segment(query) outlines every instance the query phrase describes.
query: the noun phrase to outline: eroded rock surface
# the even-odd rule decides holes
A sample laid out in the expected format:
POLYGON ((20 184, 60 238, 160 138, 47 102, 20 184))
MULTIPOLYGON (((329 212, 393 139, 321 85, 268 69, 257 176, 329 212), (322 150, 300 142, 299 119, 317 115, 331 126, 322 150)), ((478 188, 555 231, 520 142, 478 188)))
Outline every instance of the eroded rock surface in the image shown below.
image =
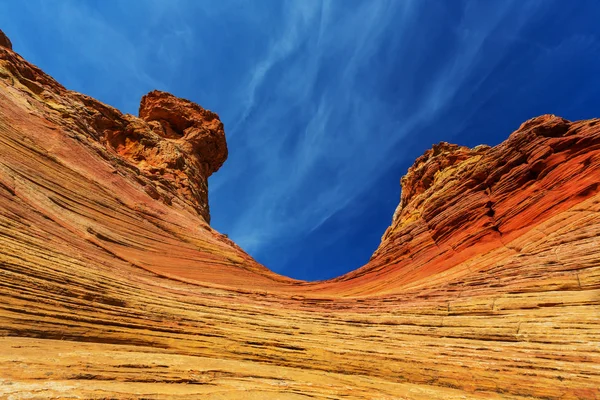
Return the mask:
POLYGON ((9 38, 6 36, 2 30, 0 30, 0 47, 4 47, 12 50, 12 44, 9 38))
POLYGON ((367 280, 373 280, 373 292, 394 291, 412 282, 425 279, 455 267, 475 257, 503 249, 511 253, 520 253, 523 245, 516 245, 514 241, 541 223, 570 209, 584 200, 597 194, 600 189, 600 120, 572 122, 552 115, 544 115, 525 122, 504 142, 496 147, 478 146, 472 149, 444 143, 435 145, 417 160, 402 179, 402 196, 391 225, 383 235, 381 244, 367 265, 339 279, 364 282, 359 290, 369 292, 367 280))
POLYGON ((67 90, 39 69, 25 61, 7 48, 0 47, 0 75, 14 89, 23 91, 37 103, 31 105, 33 113, 39 115, 64 129, 66 134, 85 144, 111 163, 117 172, 134 178, 149 196, 166 204, 193 210, 210 222, 207 181, 208 177, 220 167, 227 157, 227 149, 223 126, 217 115, 191 102, 163 92, 153 91, 142 98, 139 118, 129 115, 124 115, 115 109, 87 96, 67 90))
POLYGON ((0 48, 0 398, 108 398, 371 399, 594 399, 600 397, 600 127, 599 120, 572 122, 550 115, 529 120, 499 146, 468 148, 442 143, 425 152, 402 180, 402 200, 377 252, 366 266, 345 276, 326 282, 300 282, 272 273, 207 224, 206 178, 222 164, 227 154, 222 125, 215 114, 163 92, 152 92, 143 98, 139 117, 126 115, 91 98, 69 91, 5 46, 0 48))

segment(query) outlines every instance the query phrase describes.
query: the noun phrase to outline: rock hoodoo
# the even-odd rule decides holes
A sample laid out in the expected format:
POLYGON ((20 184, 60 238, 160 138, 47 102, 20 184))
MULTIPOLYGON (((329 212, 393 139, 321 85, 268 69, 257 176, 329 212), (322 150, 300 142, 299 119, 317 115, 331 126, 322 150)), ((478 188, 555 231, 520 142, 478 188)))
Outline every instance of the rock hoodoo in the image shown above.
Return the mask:
POLYGON ((181 147, 190 155, 197 156, 197 162, 202 165, 206 175, 208 176, 219 169, 227 158, 227 149, 223 125, 216 114, 204 109, 192 102, 178 98, 168 93, 154 90, 143 97, 140 105, 139 116, 149 124, 156 133, 163 137, 176 140, 181 139, 181 147))

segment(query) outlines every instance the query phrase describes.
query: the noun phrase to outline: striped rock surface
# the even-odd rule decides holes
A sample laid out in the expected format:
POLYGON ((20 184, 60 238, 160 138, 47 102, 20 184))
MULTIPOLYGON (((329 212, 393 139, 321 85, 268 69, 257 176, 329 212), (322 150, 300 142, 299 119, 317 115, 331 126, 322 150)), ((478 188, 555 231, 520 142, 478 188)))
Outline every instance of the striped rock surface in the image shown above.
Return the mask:
POLYGON ((600 120, 573 122, 547 115, 526 122, 497 147, 479 146, 472 149, 440 142, 420 157, 402 180, 402 201, 370 262, 358 270, 326 282, 302 282, 274 274, 208 225, 207 178, 222 165, 227 155, 224 132, 217 115, 190 102, 161 92, 152 92, 143 99, 139 117, 124 114, 89 97, 68 90, 12 51, 8 39, 0 41, 0 399, 43 398, 362 399, 598 399, 600 390, 600 120))

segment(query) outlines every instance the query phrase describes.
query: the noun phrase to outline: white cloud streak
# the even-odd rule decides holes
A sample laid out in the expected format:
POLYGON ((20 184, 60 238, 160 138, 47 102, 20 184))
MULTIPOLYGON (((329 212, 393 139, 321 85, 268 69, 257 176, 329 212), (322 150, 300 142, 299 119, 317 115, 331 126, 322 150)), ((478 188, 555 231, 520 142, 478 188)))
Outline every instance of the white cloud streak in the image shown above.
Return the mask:
POLYGON ((334 214, 347 206, 364 191, 372 189, 370 184, 398 158, 401 144, 448 106, 470 74, 486 41, 503 20, 512 3, 499 3, 484 21, 472 25, 468 9, 458 27, 460 45, 456 54, 437 68, 429 83, 393 107, 372 94, 371 85, 379 79, 363 81, 365 73, 380 74, 410 85, 411 75, 394 74, 390 69, 398 65, 380 65, 380 70, 364 71, 390 34, 398 42, 394 48, 406 53, 397 55, 405 65, 403 71, 416 74, 427 60, 413 51, 430 44, 418 36, 422 29, 418 26, 426 23, 426 4, 418 1, 406 2, 383 1, 360 3, 352 11, 344 10, 337 2, 289 2, 284 14, 283 32, 273 32, 278 37, 264 57, 247 76, 245 107, 229 132, 230 149, 243 148, 246 154, 238 160, 247 161, 253 172, 241 171, 239 163, 217 174, 210 184, 213 211, 225 196, 231 196, 243 180, 243 212, 229 218, 223 226, 229 235, 251 253, 259 254, 275 242, 294 241, 316 229, 334 214), (290 116, 301 119, 297 127, 291 119, 287 121, 281 117, 290 116), (333 71, 324 81, 320 75, 325 70, 333 71))

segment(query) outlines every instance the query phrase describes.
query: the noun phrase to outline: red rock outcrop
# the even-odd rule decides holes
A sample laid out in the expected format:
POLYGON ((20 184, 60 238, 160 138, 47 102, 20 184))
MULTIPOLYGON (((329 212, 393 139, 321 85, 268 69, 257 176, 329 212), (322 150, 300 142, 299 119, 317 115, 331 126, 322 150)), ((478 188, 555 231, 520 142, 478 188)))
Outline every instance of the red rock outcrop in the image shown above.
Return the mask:
POLYGON ((4 47, 12 50, 12 44, 9 38, 6 36, 2 30, 0 30, 0 47, 4 47))
POLYGON ((208 176, 219 169, 227 158, 227 149, 223 125, 216 114, 204 109, 189 101, 180 99, 168 93, 155 90, 143 97, 140 105, 139 116, 147 122, 157 134, 163 137, 174 139, 182 139, 181 146, 187 153, 197 155, 199 163, 203 164, 204 173, 208 176))
POLYGON ((84 142, 96 141, 88 144, 104 158, 109 159, 115 167, 131 175, 141 184, 148 195, 169 205, 173 203, 178 207, 193 209, 209 223, 207 178, 220 167, 227 157, 227 150, 223 126, 217 115, 187 100, 177 98, 164 92, 154 91, 143 97, 140 107, 140 118, 124 114, 85 95, 67 90, 36 67, 28 63, 7 48, 0 48, 0 75, 9 81, 13 87, 25 90, 28 95, 40 101, 37 112, 42 112, 45 118, 68 130, 68 134, 84 142))
POLYGON ((382 242, 367 265, 337 280, 348 280, 359 286, 362 293, 388 291, 394 291, 409 283, 424 279, 452 268, 477 256, 502 248, 518 254, 522 248, 513 241, 550 218, 597 194, 600 190, 600 123, 597 119, 572 123, 550 114, 528 120, 504 142, 496 147, 480 146, 470 149, 442 142, 420 156, 402 179, 402 196, 391 225, 382 237, 382 242))
POLYGON ((163 92, 152 92, 143 98, 138 117, 121 114, 118 110, 65 88, 4 45, 0 47, 0 398, 188 398, 471 399, 599 399, 600 393, 600 120, 572 122, 550 115, 528 120, 500 146, 468 148, 441 143, 421 156, 402 180, 402 201, 372 260, 359 270, 326 282, 299 282, 271 272, 209 226, 206 178, 220 167, 227 155, 223 126, 215 114, 163 92))

